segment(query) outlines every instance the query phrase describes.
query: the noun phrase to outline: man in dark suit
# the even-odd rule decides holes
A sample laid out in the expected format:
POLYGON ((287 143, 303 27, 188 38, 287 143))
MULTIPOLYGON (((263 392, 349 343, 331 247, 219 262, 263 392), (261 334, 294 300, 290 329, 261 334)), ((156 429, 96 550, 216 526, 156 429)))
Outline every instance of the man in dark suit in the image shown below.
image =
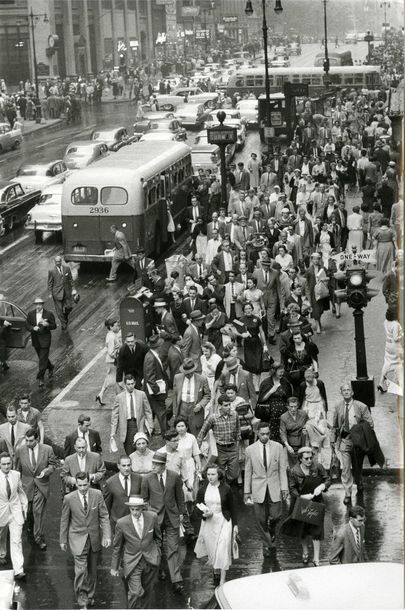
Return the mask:
POLYGON ((111 532, 108 513, 101 491, 90 488, 89 475, 85 472, 78 472, 75 477, 75 485, 77 489, 64 497, 60 525, 60 549, 66 553, 68 542, 74 559, 74 568, 75 572, 74 587, 76 599, 80 608, 86 608, 94 606, 94 597, 96 586, 98 557, 102 547, 107 548, 111 545, 111 532))
POLYGON ((180 335, 172 313, 167 310, 166 301, 159 299, 154 302, 154 308, 159 319, 159 323, 156 325, 158 333, 163 342, 159 349, 159 353, 165 370, 167 369, 168 361, 168 352, 174 338, 180 335))
POLYGON ((127 505, 128 499, 131 495, 138 495, 141 491, 141 484, 142 480, 141 475, 131 472, 131 459, 126 455, 121 455, 119 459, 118 466, 119 472, 114 475, 107 480, 103 493, 104 499, 109 513, 112 531, 114 532, 117 521, 130 513, 127 505))
POLYGON ((61 322, 61 327, 63 331, 67 328, 68 320, 69 315, 73 308, 73 295, 77 293, 73 288, 73 280, 70 267, 62 262, 62 257, 58 255, 54 258, 55 265, 48 273, 48 289, 50 296, 53 300, 57 317, 58 317, 61 322))
POLYGON ((101 444, 101 440, 99 432, 90 428, 91 422, 90 416, 81 413, 78 418, 78 425, 76 429, 65 437, 64 450, 64 458, 75 453, 75 443, 78 438, 84 438, 86 442, 88 451, 95 453, 101 454, 102 450, 101 444))
POLYGON ((150 258, 146 257, 145 249, 141 247, 137 249, 136 254, 137 256, 134 263, 134 270, 133 281, 135 284, 136 280, 141 280, 143 286, 150 288, 151 286, 150 280, 148 274, 148 270, 154 266, 154 260, 150 258))
POLYGON ((51 343, 51 331, 57 328, 53 313, 44 309, 44 300, 38 296, 34 301, 35 309, 28 312, 26 322, 26 327, 31 333, 32 344, 37 354, 39 361, 39 366, 37 376, 39 388, 44 387, 44 376, 47 369, 50 380, 53 376, 53 371, 54 367, 49 359, 49 355, 51 343))
POLYGON ((239 161, 237 165, 237 169, 235 172, 235 187, 241 190, 246 192, 249 188, 250 184, 250 175, 248 171, 244 167, 244 163, 239 161))
POLYGON ((144 390, 149 401, 153 414, 157 417, 162 435, 166 432, 167 424, 167 416, 165 403, 167 395, 169 381, 159 353, 159 349, 163 341, 157 334, 149 338, 148 344, 149 350, 145 357, 143 370, 144 384, 144 390))
POLYGON ((174 590, 179 593, 183 592, 183 586, 178 554, 179 542, 179 528, 185 512, 185 504, 181 477, 173 471, 166 469, 167 454, 156 452, 153 458, 153 472, 145 476, 142 480, 141 494, 145 501, 149 502, 150 509, 157 513, 159 526, 165 537, 166 547, 166 557, 171 580, 174 590))
POLYGON ((206 308, 206 304, 204 300, 198 295, 198 291, 195 286, 191 285, 188 290, 189 296, 183 300, 183 306, 187 317, 190 317, 191 312, 198 310, 205 313, 206 308))
POLYGON ((182 339, 179 337, 172 341, 172 344, 169 349, 168 356, 168 366, 169 374, 170 386, 172 389, 175 375, 179 372, 181 366, 184 360, 181 348, 181 343, 182 339))
POLYGON ((33 530, 34 540, 41 550, 46 550, 47 546, 44 539, 44 520, 46 505, 49 494, 49 488, 50 476, 58 465, 58 461, 53 452, 52 448, 48 445, 43 444, 39 442, 39 435, 38 431, 31 428, 25 432, 25 444, 20 447, 16 452, 15 457, 15 469, 20 472, 23 488, 27 497, 28 501, 27 525, 33 530))
POLYGON ((361 505, 351 506, 348 511, 349 517, 349 522, 340 529, 334 536, 330 553, 329 560, 331 564, 346 564, 363 562, 367 562, 367 556, 364 537, 365 529, 365 510, 361 505))
POLYGON ((140 609, 156 607, 153 602, 155 586, 161 557, 162 536, 159 525, 157 516, 155 512, 146 510, 146 504, 142 497, 137 495, 132 495, 126 503, 130 514, 118 520, 114 539, 111 569, 110 574, 115 577, 119 575, 119 570, 122 559, 123 573, 127 595, 127 607, 140 609))
POLYGON ((339 201, 337 209, 335 209, 333 213, 335 216, 337 222, 341 228, 341 248, 343 252, 346 247, 349 232, 347 226, 347 218, 348 216, 344 201, 339 201))
POLYGON ((128 333, 125 338, 125 342, 118 352, 116 374, 116 382, 122 385, 123 379, 126 375, 132 375, 135 379, 137 389, 141 389, 143 374, 142 375, 144 359, 147 352, 146 346, 141 340, 136 340, 133 333, 128 333))
POLYGON ((280 230, 274 226, 276 222, 274 217, 268 218, 266 232, 265 232, 268 242, 268 248, 271 253, 275 245, 279 241, 280 235, 280 230))
POLYGON ((173 413, 175 417, 178 415, 185 417, 187 420, 190 432, 196 436, 199 432, 203 424, 205 413, 205 408, 211 398, 211 393, 209 387, 207 377, 196 373, 197 365, 194 359, 186 358, 180 368, 180 372, 175 376, 173 386, 174 393, 173 400, 173 413))
POLYGON ((77 438, 75 444, 75 454, 66 457, 63 467, 60 473, 64 489, 64 493, 69 493, 75 489, 76 483, 76 476, 78 472, 86 472, 90 483, 93 488, 99 488, 100 481, 104 478, 106 470, 105 464, 102 460, 100 455, 96 453, 88 452, 85 439, 81 438, 77 438))
POLYGON ((205 215, 203 207, 199 203, 198 199, 194 194, 191 198, 191 205, 187 209, 188 221, 190 225, 190 232, 192 232, 196 224, 199 217, 204 218, 205 215))

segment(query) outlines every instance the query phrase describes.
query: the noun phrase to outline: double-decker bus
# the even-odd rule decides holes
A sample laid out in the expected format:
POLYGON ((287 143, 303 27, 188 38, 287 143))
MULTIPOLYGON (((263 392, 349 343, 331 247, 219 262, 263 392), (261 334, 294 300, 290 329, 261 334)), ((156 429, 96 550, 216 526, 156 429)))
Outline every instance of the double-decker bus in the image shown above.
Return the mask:
MULTIPOLYGON (((285 82, 309 84, 309 96, 315 96, 326 88, 323 81, 324 73, 323 67, 306 67, 296 66, 285 68, 269 68, 269 76, 271 93, 282 93, 285 82)), ((332 88, 361 88, 374 90, 381 87, 380 67, 372 65, 368 66, 364 65, 360 66, 331 66, 329 73, 332 88)), ((264 67, 239 70, 229 78, 226 95, 231 97, 238 91, 241 95, 252 92, 257 96, 265 92, 265 72, 264 67)))
POLYGON ((88 168, 72 173, 64 184, 62 195, 62 224, 64 257, 66 261, 80 261, 100 262, 110 260, 109 250, 114 246, 110 228, 113 223, 125 233, 129 246, 133 252, 139 247, 144 247, 147 253, 159 254, 167 240, 167 198, 172 201, 171 213, 176 227, 185 221, 192 176, 191 148, 184 143, 169 141, 139 142, 129 147, 125 147, 88 168))

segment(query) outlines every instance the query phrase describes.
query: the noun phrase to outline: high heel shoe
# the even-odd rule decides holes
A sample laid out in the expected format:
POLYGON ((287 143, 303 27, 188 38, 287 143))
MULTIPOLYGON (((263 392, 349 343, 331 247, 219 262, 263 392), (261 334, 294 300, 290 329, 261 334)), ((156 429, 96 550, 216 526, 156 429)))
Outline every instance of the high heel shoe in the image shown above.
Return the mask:
POLYGON ((100 406, 103 406, 107 403, 102 402, 99 395, 98 394, 95 398, 95 401, 99 403, 100 406))
POLYGON ((309 555, 307 554, 303 554, 302 557, 302 561, 304 565, 307 565, 309 561, 309 555))
POLYGON ((384 390, 380 384, 379 386, 378 384, 377 389, 380 393, 386 393, 387 391, 388 390, 384 390))
POLYGON ((314 567, 318 567, 320 566, 320 562, 315 560, 313 560, 312 563, 314 567))

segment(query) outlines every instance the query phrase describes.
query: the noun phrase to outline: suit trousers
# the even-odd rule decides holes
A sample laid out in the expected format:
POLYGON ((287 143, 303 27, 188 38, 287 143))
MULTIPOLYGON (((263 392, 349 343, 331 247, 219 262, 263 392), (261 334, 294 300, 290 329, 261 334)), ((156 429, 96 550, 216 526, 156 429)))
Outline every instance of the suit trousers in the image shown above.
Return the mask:
POLYGON ((272 547, 272 537, 275 533, 275 527, 281 516, 282 510, 282 506, 281 502, 272 502, 270 496, 268 489, 266 489, 266 495, 263 503, 259 503, 255 502, 253 506, 256 522, 263 544, 263 549, 272 547))
POLYGON ((132 419, 127 419, 127 432, 126 437, 124 443, 124 449, 127 456, 129 456, 134 450, 134 446, 133 441, 134 437, 138 430, 137 422, 135 418, 130 418, 132 419))
POLYGON ((124 579, 124 583, 127 595, 127 607, 131 609, 146 609, 154 607, 154 587, 157 577, 158 571, 158 567, 148 562, 142 557, 141 559, 132 572, 124 579))
POLYGON ((165 513, 161 529, 163 537, 163 548, 166 558, 171 581, 173 583, 178 583, 182 582, 182 578, 180 570, 179 551, 178 553, 179 545, 179 527, 174 527, 166 513, 165 513))
POLYGON ((353 483, 352 466, 352 452, 353 444, 350 438, 346 437, 345 439, 340 439, 340 443, 338 448, 340 452, 341 456, 341 464, 342 468, 341 479, 345 492, 345 496, 351 496, 353 483))
POLYGON ((267 336, 270 338, 275 336, 276 330, 276 319, 277 299, 268 303, 266 308, 267 328, 267 336))
POLYGON ((88 600, 94 598, 96 586, 97 568, 99 552, 94 552, 91 547, 90 539, 88 536, 81 555, 73 555, 74 561, 75 578, 74 579, 74 588, 77 601, 79 605, 87 605, 88 600))
POLYGON ((39 542, 44 539, 44 517, 47 499, 35 485, 33 499, 29 502, 28 509, 27 522, 33 524, 33 533, 35 541, 39 542))
POLYGON ((162 436, 166 432, 167 426, 167 416, 165 403, 165 399, 164 395, 148 395, 149 402, 153 413, 158 420, 162 436))
POLYGON ((70 310, 65 307, 65 299, 59 299, 53 298, 54 305, 56 314, 61 323, 63 329, 67 326, 68 322, 68 318, 69 312, 70 310))
POLYGON ((10 533, 10 552, 13 569, 16 575, 23 572, 23 565, 24 561, 22 543, 22 530, 23 526, 16 523, 15 519, 11 516, 9 523, 4 526, 0 526, 0 558, 5 558, 7 553, 7 529, 10 533))
POLYGON ((128 264, 133 269, 135 269, 135 263, 132 258, 132 257, 128 259, 125 259, 123 254, 120 253, 120 251, 116 251, 113 256, 113 258, 111 264, 111 268, 110 272, 109 279, 114 280, 117 278, 117 271, 120 264, 124 262, 128 264))
POLYGON ((179 408, 179 415, 187 419, 189 430, 190 433, 197 437, 202 427, 204 420, 204 409, 202 408, 198 413, 194 413, 195 402, 191 402, 189 403, 181 401, 179 408))
POLYGON ((239 475, 239 466, 238 449, 238 445, 239 444, 235 443, 231 446, 225 446, 217 444, 217 450, 218 454, 216 458, 215 457, 215 462, 225 471, 225 475, 228 482, 232 482, 232 481, 237 479, 239 475))
POLYGON ((47 368, 49 371, 53 369, 53 365, 49 359, 50 346, 46 347, 34 347, 38 357, 39 361, 39 366, 37 376, 37 380, 43 380, 45 375, 47 368))

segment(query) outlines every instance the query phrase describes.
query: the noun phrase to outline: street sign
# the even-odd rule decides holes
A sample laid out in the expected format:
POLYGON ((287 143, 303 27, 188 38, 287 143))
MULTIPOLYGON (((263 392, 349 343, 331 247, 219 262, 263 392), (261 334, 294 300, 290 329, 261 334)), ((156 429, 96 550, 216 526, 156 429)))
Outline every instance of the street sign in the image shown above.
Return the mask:
POLYGON ((273 138, 275 134, 275 132, 274 127, 264 127, 264 137, 267 138, 273 138))
POLYGON ((209 29, 203 30, 204 29, 200 29, 195 31, 195 35, 196 39, 203 39, 210 38, 210 31, 209 29))
POLYGON ((376 250, 362 250, 361 252, 357 253, 347 252, 343 252, 336 254, 331 257, 333 259, 338 263, 342 263, 344 262, 349 263, 355 261, 359 263, 372 264, 376 264, 376 250))
POLYGON ((237 139, 237 129, 223 125, 207 129, 207 134, 208 142, 211 144, 223 145, 236 143, 237 139))
POLYGON ((224 16, 222 20, 223 20, 224 23, 231 23, 239 21, 237 16, 224 16))
POLYGON ((271 122, 272 126, 282 126, 282 116, 281 112, 277 112, 271 112, 271 122))
POLYGON ((284 93, 286 96, 309 97, 309 91, 308 84, 302 83, 296 83, 284 82, 284 93))

